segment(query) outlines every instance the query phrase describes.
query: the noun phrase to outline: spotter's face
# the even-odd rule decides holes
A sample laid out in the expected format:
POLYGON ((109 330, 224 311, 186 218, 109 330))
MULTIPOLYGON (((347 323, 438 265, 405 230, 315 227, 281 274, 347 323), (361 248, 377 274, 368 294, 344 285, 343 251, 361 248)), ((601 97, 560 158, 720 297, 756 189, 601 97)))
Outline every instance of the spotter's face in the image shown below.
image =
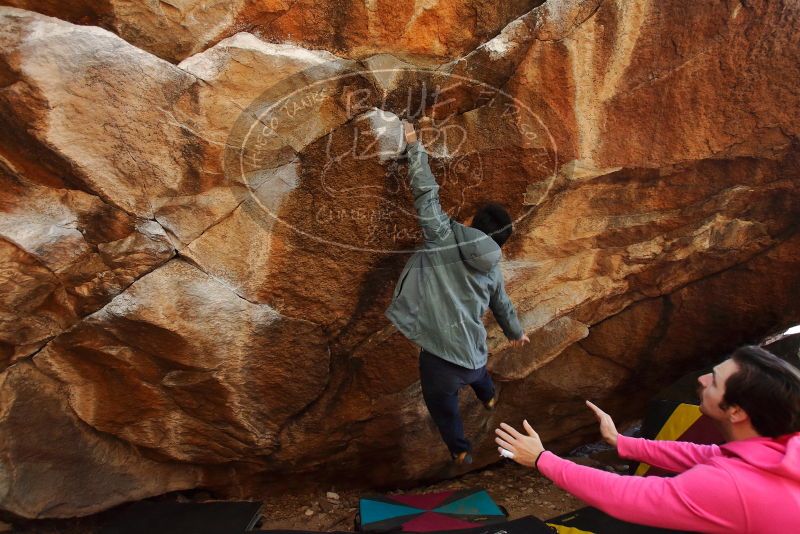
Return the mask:
POLYGON ((702 413, 718 421, 725 421, 727 411, 720 408, 725 392, 725 385, 729 377, 737 372, 739 368, 735 361, 731 359, 727 359, 713 368, 711 373, 704 374, 698 378, 699 385, 700 409, 702 413))

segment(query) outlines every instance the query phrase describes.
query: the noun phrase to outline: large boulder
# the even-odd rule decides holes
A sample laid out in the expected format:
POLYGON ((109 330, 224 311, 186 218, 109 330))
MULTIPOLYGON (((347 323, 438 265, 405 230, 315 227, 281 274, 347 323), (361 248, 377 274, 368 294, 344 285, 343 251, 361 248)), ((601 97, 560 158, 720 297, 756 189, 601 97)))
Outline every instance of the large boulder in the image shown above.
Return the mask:
POLYGON ((490 26, 512 11, 519 18, 485 33, 444 24, 468 4, 417 5, 414 24, 376 5, 235 3, 227 13, 161 6, 180 27, 171 34, 141 31, 139 42, 118 29, 124 11, 130 28, 173 27, 117 0, 86 8, 42 3, 41 12, 113 28, 121 35, 18 9, 0 7, 0 288, 0 508, 25 517, 81 516, 122 502, 179 489, 206 487, 223 495, 252 496, 302 484, 407 485, 444 474, 449 457, 421 401, 416 348, 384 318, 396 279, 420 238, 398 138, 399 118, 417 121, 447 213, 461 222, 486 199, 504 203, 515 218, 515 233, 504 248, 505 283, 532 344, 513 349, 489 316, 490 370, 500 387, 501 404, 490 414, 466 391, 461 404, 478 467, 496 460, 492 431, 500 421, 532 420, 549 445, 561 451, 593 436, 596 427, 582 400, 596 399, 622 422, 638 417, 648 396, 674 378, 783 323, 800 321, 799 132, 800 9, 789 2, 721 2, 555 0, 495 8, 481 23, 490 26), (443 30, 434 36, 365 43, 390 23, 428 26, 438 20, 443 30), (370 16, 337 19, 329 14, 363 10, 370 16), (86 486, 81 469, 98 484, 86 486))

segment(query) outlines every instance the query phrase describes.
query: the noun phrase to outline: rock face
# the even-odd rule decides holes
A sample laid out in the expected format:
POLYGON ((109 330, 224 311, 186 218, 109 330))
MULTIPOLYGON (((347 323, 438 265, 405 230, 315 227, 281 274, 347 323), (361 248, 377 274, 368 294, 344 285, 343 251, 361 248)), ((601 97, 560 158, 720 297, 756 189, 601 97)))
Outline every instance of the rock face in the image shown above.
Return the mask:
POLYGON ((0 173, 1 192, 0 197, 0 247, 2 251, 2 306, 0 310, 1 337, 0 368, 4 368, 19 358, 28 356, 87 315, 99 309, 138 278, 169 260, 175 254, 163 228, 155 222, 132 216, 80 190, 43 187, 3 169, 0 173))
POLYGON ((253 33, 270 42, 290 42, 309 48, 324 49, 351 57, 363 57, 383 52, 451 59, 462 55, 498 33, 507 23, 543 2, 539 0, 504 0, 500 2, 481 0, 436 0, 393 2, 374 0, 350 2, 331 2, 268 0, 181 0, 169 2, 144 2, 132 0, 73 1, 67 6, 52 0, 1 0, 0 4, 38 12, 80 24, 98 25, 112 31, 137 47, 172 62, 178 62, 213 45, 223 39, 242 31, 253 33))
POLYGON ((515 234, 504 248, 506 284, 532 344, 512 349, 489 316, 490 368, 501 390, 501 404, 490 414, 466 391, 461 405, 478 467, 496 460, 492 431, 500 421, 531 420, 549 445, 562 451, 595 435, 595 425, 582 400, 592 398, 621 421, 641 415, 644 401, 662 385, 780 324, 800 321, 800 143, 800 9, 791 2, 728 2, 556 0, 545 2, 416 2, 413 7, 377 3, 141 2, 60 3, 14 0, 0 12, 0 508, 30 518, 86 515, 126 501, 199 486, 223 495, 254 496, 291 484, 409 485, 438 476, 449 457, 421 401, 415 348, 383 316, 399 273, 421 237, 398 148, 398 117, 418 122, 446 211, 461 221, 486 199, 503 202, 515 218, 515 234))

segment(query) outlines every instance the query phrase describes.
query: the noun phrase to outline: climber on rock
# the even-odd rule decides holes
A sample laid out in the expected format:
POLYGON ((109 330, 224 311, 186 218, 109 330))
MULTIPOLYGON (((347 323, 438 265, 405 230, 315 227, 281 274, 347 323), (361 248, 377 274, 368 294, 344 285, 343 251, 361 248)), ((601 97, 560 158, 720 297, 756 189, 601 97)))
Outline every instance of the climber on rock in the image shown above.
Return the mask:
POLYGON ((516 347, 528 341, 506 292, 500 264, 502 246, 512 233, 512 218, 500 204, 486 203, 464 224, 452 220, 441 208, 438 193, 439 187, 431 172, 426 151, 418 139, 413 124, 403 121, 410 183, 418 219, 423 231, 425 243, 409 260, 402 272, 386 315, 403 335, 420 347, 420 378, 424 401, 456 465, 472 463, 470 443, 465 437, 458 401, 458 391, 468 384, 486 408, 492 410, 497 402, 496 390, 487 370, 487 336, 482 318, 489 307, 504 333, 516 347))

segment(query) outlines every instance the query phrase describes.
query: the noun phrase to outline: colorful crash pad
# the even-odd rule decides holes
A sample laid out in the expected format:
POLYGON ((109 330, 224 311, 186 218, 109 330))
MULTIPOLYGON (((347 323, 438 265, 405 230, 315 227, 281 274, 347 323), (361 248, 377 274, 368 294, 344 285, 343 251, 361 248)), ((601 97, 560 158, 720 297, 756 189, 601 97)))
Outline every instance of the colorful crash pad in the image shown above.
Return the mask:
POLYGON ((429 532, 471 528, 481 524, 490 524, 506 521, 506 515, 491 498, 485 490, 471 489, 427 494, 384 495, 364 497, 360 501, 359 512, 360 520, 356 523, 363 532, 386 532, 391 531, 414 532, 429 532))

